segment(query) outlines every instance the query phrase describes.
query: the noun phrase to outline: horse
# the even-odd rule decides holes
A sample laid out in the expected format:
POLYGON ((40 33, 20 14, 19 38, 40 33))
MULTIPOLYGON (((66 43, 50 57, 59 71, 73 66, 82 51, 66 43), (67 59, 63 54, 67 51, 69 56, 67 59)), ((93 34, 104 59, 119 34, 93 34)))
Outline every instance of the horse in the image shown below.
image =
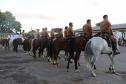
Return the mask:
POLYGON ((112 34, 116 35, 118 39, 117 40, 118 43, 121 47, 123 45, 124 37, 123 33, 119 31, 112 32, 114 33, 112 34))
POLYGON ((13 40, 13 51, 18 52, 18 46, 23 44, 23 42, 22 38, 17 38, 13 40))
POLYGON ((24 52, 29 52, 30 55, 30 51, 32 47, 32 43, 34 36, 32 35, 27 34, 24 39, 23 44, 23 48, 24 52))
POLYGON ((9 49, 9 39, 0 39, 0 42, 2 46, 6 49, 9 49))
POLYGON ((39 56, 40 58, 42 54, 43 55, 44 48, 45 49, 47 49, 47 57, 48 55, 48 47, 49 39, 44 37, 40 39, 39 46, 40 46, 39 51, 39 56))
MULTIPOLYGON (((92 76, 94 76, 95 78, 96 75, 94 71, 95 62, 98 58, 99 56, 100 58, 101 54, 108 54, 109 57, 111 62, 110 69, 109 67, 110 72, 115 73, 114 64, 114 59, 115 55, 113 53, 112 48, 108 47, 108 44, 106 40, 101 37, 94 37, 90 39, 87 43, 85 47, 84 58, 85 56, 85 58, 87 69, 88 67, 91 72, 92 76)), ((119 34, 118 33, 114 33, 114 35, 117 41, 118 41, 119 37, 119 34)), ((118 46, 117 48, 119 48, 118 46)))
MULTIPOLYGON (((62 38, 58 38, 54 40, 53 43, 53 53, 54 63, 58 64, 57 61, 58 55, 61 49, 62 50, 66 50, 64 51, 68 52, 68 45, 66 41, 68 41, 66 39, 62 38)), ((76 37, 75 38, 75 49, 74 50, 76 53, 73 59, 74 59, 75 66, 75 70, 78 71, 78 67, 77 64, 79 63, 79 59, 81 51, 84 49, 86 42, 84 37, 82 36, 78 36, 76 37)), ((68 59, 67 68, 67 72, 69 69, 69 65, 71 59, 72 59, 69 55, 68 59)))
POLYGON ((58 56, 60 52, 60 50, 63 50, 67 52, 68 50, 67 49, 67 45, 65 41, 67 41, 63 38, 56 38, 50 42, 50 44, 49 48, 52 48, 48 50, 50 50, 50 56, 51 54, 50 58, 54 61, 54 64, 58 64, 57 61, 58 56))
POLYGON ((33 39, 32 43, 32 47, 33 57, 36 58, 36 52, 39 48, 39 39, 33 39))
POLYGON ((48 48, 48 38, 45 38, 41 37, 37 39, 35 39, 33 40, 32 47, 33 47, 32 51, 34 55, 33 56, 35 59, 36 57, 36 52, 38 49, 39 53, 38 51, 38 57, 40 58, 42 54, 43 56, 43 50, 46 48, 48 48))
POLYGON ((24 38, 23 45, 23 49, 25 52, 29 52, 31 49, 31 43, 32 39, 26 38, 25 40, 24 38))

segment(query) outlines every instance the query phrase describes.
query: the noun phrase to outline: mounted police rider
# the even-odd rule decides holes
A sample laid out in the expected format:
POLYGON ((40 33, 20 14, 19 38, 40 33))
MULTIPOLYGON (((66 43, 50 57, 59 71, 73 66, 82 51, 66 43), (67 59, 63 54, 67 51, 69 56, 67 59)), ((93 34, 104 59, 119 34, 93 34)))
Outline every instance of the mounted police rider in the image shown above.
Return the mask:
POLYGON ((92 20, 88 19, 86 24, 83 26, 83 31, 85 39, 86 37, 86 43, 92 36, 92 30, 91 21, 92 20))
POLYGON ((121 52, 117 51, 117 43, 116 39, 115 39, 111 28, 111 24, 108 19, 108 15, 104 15, 103 18, 103 20, 104 21, 100 22, 100 29, 102 36, 106 41, 107 39, 108 46, 111 47, 112 47, 113 53, 114 55, 121 54, 119 53, 121 52))

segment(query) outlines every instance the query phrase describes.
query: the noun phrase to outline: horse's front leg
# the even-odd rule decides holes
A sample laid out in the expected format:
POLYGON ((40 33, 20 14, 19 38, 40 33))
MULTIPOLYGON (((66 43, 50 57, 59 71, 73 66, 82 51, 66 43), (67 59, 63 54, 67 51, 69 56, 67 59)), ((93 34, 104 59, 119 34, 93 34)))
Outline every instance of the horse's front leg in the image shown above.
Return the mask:
POLYGON ((58 64, 57 59, 60 51, 58 50, 56 50, 54 54, 54 59, 53 64, 55 65, 56 63, 58 67, 58 64))
POLYGON ((69 69, 69 65, 70 63, 72 58, 76 59, 72 56, 74 56, 74 52, 69 51, 69 54, 67 66, 67 73, 69 69))
POLYGON ((65 50, 65 61, 67 61, 68 57, 68 52, 69 51, 65 50))
POLYGON ((67 73, 69 70, 68 71, 69 68, 69 64, 71 59, 70 55, 68 58, 67 69, 67 73))
POLYGON ((41 53, 44 54, 42 53, 43 51, 41 47, 39 49, 38 57, 40 58, 41 57, 41 53))
POLYGON ((33 58, 36 58, 36 49, 34 47, 32 50, 33 54, 33 58))

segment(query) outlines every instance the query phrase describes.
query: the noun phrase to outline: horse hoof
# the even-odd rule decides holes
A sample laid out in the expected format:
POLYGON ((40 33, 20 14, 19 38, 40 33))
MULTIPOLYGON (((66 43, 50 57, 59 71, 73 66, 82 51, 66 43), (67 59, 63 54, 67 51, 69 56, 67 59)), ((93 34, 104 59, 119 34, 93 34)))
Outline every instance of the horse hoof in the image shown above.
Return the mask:
POLYGON ((54 60, 53 65, 59 64, 55 61, 54 60))
POLYGON ((91 76, 96 77, 96 74, 94 73, 91 74, 93 75, 91 76))
POLYGON ((96 66, 94 64, 94 70, 96 70, 96 66))
POLYGON ((117 73, 113 71, 112 74, 116 74, 117 73))
POLYGON ((68 72, 69 72, 68 68, 67 71, 68 72))
POLYGON ((116 74, 116 71, 113 69, 111 70, 112 74, 116 74))
POLYGON ((34 59, 36 59, 36 56, 33 56, 34 59))
POLYGON ((71 63, 72 63, 72 61, 68 62, 71 63))
POLYGON ((75 73, 79 73, 80 71, 79 70, 75 70, 75 73))
POLYGON ((112 71, 110 67, 109 70, 110 74, 112 71))
POLYGON ((50 62, 49 58, 48 61, 49 62, 50 62))
POLYGON ((78 65, 79 66, 81 66, 79 62, 78 65))
POLYGON ((92 71, 91 74, 93 77, 96 77, 96 75, 94 71, 92 71))

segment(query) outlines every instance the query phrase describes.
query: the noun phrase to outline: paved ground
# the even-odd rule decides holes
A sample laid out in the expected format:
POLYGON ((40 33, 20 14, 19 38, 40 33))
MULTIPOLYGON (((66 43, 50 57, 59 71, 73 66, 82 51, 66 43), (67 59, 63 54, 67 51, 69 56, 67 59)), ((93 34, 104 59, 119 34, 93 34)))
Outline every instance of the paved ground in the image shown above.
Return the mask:
POLYGON ((80 62, 81 66, 79 68, 80 72, 79 73, 75 73, 74 68, 74 64, 71 64, 70 67, 70 71, 68 72, 66 72, 66 61, 64 61, 63 56, 63 52, 60 53, 61 55, 60 63, 58 68, 55 66, 48 63, 46 59, 40 58, 42 59, 36 58, 38 59, 33 59, 32 57, 27 54, 23 53, 24 52, 20 50, 18 53, 13 53, 15 52, 5 50, 1 48, 0 51, 0 84, 126 84, 126 54, 126 47, 122 47, 120 48, 121 54, 115 57, 115 64, 116 70, 120 75, 111 74, 108 72, 108 68, 110 63, 109 57, 104 55, 103 55, 97 60, 96 64, 97 68, 96 72, 97 76, 92 78, 89 72, 85 67, 84 64, 84 60, 83 53, 82 51, 80 62))

